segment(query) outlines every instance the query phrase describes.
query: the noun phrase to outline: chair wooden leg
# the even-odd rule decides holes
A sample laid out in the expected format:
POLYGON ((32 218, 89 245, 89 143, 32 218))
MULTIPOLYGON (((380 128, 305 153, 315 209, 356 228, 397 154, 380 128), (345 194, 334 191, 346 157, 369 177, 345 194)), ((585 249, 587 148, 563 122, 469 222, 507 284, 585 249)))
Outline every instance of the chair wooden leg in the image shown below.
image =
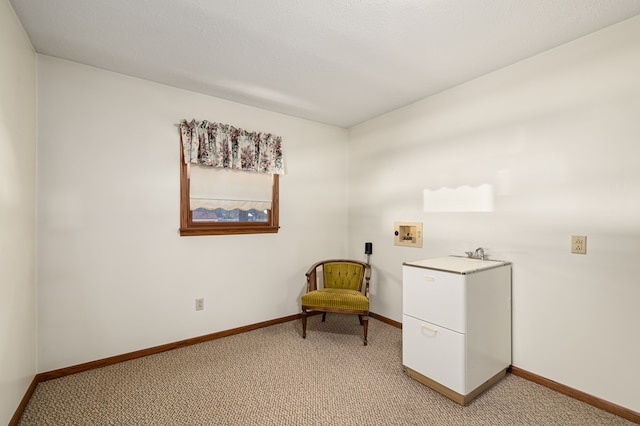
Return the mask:
POLYGON ((322 317, 322 322, 325 322, 326 316, 326 312, 323 312, 322 317))
POLYGON ((369 343, 367 342, 368 326, 368 316, 362 316, 363 327, 364 337, 364 346, 365 346, 369 343))
POLYGON ((306 310, 303 309, 301 316, 303 329, 303 333, 302 335, 303 339, 306 338, 307 320, 307 314, 306 310))
POLYGON ((358 315, 360 325, 363 325, 363 320, 362 315, 358 315))

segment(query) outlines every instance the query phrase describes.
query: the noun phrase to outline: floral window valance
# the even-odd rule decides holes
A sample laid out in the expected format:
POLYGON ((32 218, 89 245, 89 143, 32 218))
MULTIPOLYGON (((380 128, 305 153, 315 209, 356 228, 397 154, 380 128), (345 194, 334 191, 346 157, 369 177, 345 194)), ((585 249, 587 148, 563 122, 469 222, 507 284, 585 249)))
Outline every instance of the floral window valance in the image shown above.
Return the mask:
POLYGON ((269 133, 251 132, 225 124, 204 121, 198 122, 194 120, 190 122, 183 120, 180 124, 185 163, 190 163, 213 167, 276 174, 284 174, 284 167, 281 137, 269 133))

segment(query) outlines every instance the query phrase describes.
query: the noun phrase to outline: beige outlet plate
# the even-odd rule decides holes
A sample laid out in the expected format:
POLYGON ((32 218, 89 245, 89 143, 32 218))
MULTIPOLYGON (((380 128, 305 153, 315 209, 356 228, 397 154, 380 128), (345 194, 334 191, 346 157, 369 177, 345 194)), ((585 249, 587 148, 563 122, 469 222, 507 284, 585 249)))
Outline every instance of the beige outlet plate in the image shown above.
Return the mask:
POLYGON ((573 235, 571 238, 571 253, 578 254, 586 254, 586 250, 587 238, 588 237, 584 236, 573 235))
POLYGON ((421 248, 423 244, 423 224, 420 222, 394 222, 394 244, 398 246, 403 246, 421 248))

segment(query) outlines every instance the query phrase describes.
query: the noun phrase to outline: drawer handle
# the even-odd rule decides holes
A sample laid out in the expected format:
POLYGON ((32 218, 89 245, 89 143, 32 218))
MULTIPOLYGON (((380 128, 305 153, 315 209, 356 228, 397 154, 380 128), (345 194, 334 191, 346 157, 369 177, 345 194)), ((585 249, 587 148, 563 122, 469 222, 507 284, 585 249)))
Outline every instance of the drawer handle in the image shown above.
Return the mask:
POLYGON ((423 278, 427 281, 435 281, 435 278, 432 276, 426 276, 423 278))
POLYGON ((437 329, 430 327, 424 324, 421 324, 421 329, 424 330, 428 331, 434 334, 435 334, 439 331, 437 329))

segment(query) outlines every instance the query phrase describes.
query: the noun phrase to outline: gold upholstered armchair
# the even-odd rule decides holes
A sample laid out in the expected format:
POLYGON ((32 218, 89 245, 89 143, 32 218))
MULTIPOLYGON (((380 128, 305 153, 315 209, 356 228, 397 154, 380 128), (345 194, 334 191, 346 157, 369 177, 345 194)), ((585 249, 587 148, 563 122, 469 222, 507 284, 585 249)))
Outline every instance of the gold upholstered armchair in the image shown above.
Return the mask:
POLYGON ((367 345, 367 341, 369 306, 369 284, 371 273, 371 268, 369 264, 354 260, 332 259, 318 262, 311 266, 306 273, 307 288, 305 293, 301 298, 303 334, 302 338, 306 338, 307 318, 309 312, 322 312, 322 321, 325 321, 327 312, 357 314, 364 333, 364 345, 367 345), (318 285, 321 277, 322 287, 318 285))

